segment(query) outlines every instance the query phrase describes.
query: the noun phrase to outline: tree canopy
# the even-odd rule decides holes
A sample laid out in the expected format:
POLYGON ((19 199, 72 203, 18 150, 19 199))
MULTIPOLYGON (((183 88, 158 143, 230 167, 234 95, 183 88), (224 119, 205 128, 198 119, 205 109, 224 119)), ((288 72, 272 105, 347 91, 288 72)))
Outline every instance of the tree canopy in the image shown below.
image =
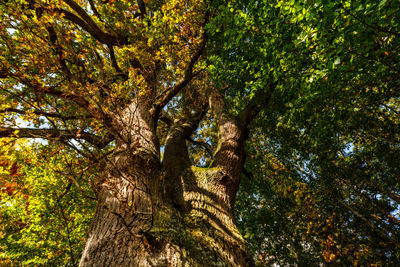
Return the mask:
POLYGON ((235 118, 245 127, 246 142, 243 173, 235 205, 236 222, 259 266, 278 264, 318 265, 332 263, 348 265, 374 264, 378 266, 400 264, 400 74, 400 3, 396 1, 332 1, 316 0, 294 1, 255 1, 251 0, 219 1, 173 0, 169 1, 57 0, 48 1, 22 0, 0 2, 0 132, 1 142, 0 167, 0 250, 0 263, 77 265, 94 208, 93 179, 103 160, 112 153, 121 140, 132 138, 119 129, 135 128, 133 121, 147 119, 125 118, 124 111, 132 107, 133 102, 149 111, 154 118, 155 137, 145 132, 145 137, 156 140, 153 145, 143 144, 139 138, 130 142, 164 157, 170 129, 179 121, 191 131, 186 141, 192 164, 205 168, 221 160, 218 124, 222 117, 235 118), (41 138, 39 142, 22 141, 26 138, 41 138), (217 104, 221 98, 224 103, 223 108, 217 104))

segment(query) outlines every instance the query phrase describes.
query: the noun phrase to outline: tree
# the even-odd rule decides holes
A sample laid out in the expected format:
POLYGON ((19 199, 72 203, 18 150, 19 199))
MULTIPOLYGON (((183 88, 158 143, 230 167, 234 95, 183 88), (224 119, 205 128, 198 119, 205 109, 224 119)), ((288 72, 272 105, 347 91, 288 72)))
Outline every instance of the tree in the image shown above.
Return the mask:
MULTIPOLYGON (((1 26, 0 88, 2 97, 0 138, 42 138, 75 161, 73 170, 79 168, 78 160, 86 171, 96 176, 87 180, 95 194, 97 206, 80 265, 152 266, 213 265, 249 266, 254 264, 246 243, 235 222, 234 207, 240 182, 243 178, 235 213, 241 230, 251 242, 250 247, 259 257, 259 264, 276 261, 284 263, 357 262, 398 262, 398 216, 393 215, 399 203, 399 170, 395 164, 399 154, 398 110, 399 56, 399 40, 398 7, 395 3, 315 1, 119 1, 72 0, 32 1, 3 1, 0 6, 1 26), (20 119, 27 121, 31 125, 19 126, 20 119), (358 229, 361 220, 366 226, 358 229)), ((83 180, 73 183, 79 190, 83 180)))
POLYGON ((45 2, 34 1, 8 2, 2 4, 1 86, 3 102, 2 113, 20 114, 35 127, 16 127, 14 115, 4 116, 0 136, 22 138, 39 137, 62 143, 77 150, 97 168, 97 177, 91 183, 97 199, 97 208, 80 265, 113 265, 132 266, 224 263, 248 265, 250 261, 244 241, 234 223, 232 210, 241 175, 247 126, 258 110, 252 101, 237 117, 228 116, 223 109, 224 102, 221 93, 206 84, 204 66, 198 62, 204 51, 207 40, 205 26, 210 16, 207 3, 200 1, 181 1, 161 2, 99 1, 79 2, 69 0, 45 2), (210 168, 192 167, 185 142, 196 130, 207 110, 209 98, 219 130, 219 139, 210 168), (160 164, 160 145, 162 141, 163 160, 160 164))

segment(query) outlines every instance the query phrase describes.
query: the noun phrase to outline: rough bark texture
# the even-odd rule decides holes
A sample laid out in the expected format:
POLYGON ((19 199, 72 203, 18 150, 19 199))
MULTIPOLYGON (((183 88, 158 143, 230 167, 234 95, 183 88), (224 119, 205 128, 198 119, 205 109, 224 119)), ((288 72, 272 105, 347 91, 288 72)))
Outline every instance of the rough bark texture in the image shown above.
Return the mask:
POLYGON ((113 124, 115 129, 122 128, 117 134, 117 146, 114 153, 101 168, 101 173, 94 183, 94 188, 97 193, 98 205, 84 252, 79 266, 252 266, 252 261, 247 252, 245 241, 235 225, 233 214, 234 197, 238 188, 243 158, 243 131, 235 120, 220 120, 220 143, 215 155, 215 160, 211 168, 191 167, 185 139, 194 132, 202 116, 201 112, 189 118, 173 121, 166 139, 163 164, 159 161, 157 141, 155 137, 154 122, 144 103, 133 103, 118 116, 114 118, 113 124))
POLYGON ((80 266, 251 266, 251 260, 247 254, 246 245, 235 225, 231 210, 224 195, 220 193, 218 184, 225 174, 221 169, 215 168, 207 169, 192 167, 186 169, 179 177, 181 188, 177 188, 174 201, 177 204, 171 205, 170 200, 155 199, 152 195, 133 186, 122 179, 115 178, 110 187, 118 189, 118 196, 112 193, 114 189, 103 189, 100 194, 99 203, 80 266))
MULTIPOLYGON (((172 2, 165 5, 137 1, 139 12, 135 15, 134 8, 129 12, 135 22, 124 30, 117 30, 108 21, 118 21, 120 14, 105 12, 103 21, 94 3, 90 2, 93 14, 86 12, 88 6, 86 1, 64 0, 65 5, 30 2, 20 4, 29 18, 34 10, 38 19, 44 14, 53 18, 53 23, 45 22, 49 41, 37 59, 45 65, 49 73, 37 74, 37 60, 33 57, 26 62, 24 50, 15 56, 22 56, 24 67, 10 61, 10 68, 0 70, 0 78, 13 78, 10 86, 23 87, 25 92, 19 96, 38 115, 57 120, 48 120, 54 128, 44 129, 19 128, 18 133, 11 127, 0 128, 0 137, 43 138, 64 142, 81 138, 85 153, 106 149, 109 142, 115 141, 114 151, 99 163, 98 175, 92 184, 98 203, 86 245, 79 266, 250 266, 252 262, 247 253, 245 243, 235 225, 233 214, 233 207, 240 180, 244 159, 244 143, 249 121, 257 114, 258 108, 265 97, 262 93, 252 100, 239 116, 233 116, 224 110, 224 94, 207 81, 204 64, 197 64, 205 51, 208 39, 206 26, 213 10, 210 1, 191 1, 182 6, 172 2), (210 168, 192 168, 186 141, 196 130, 205 112, 207 97, 214 115, 213 120, 218 126, 219 141, 210 168), (164 156, 161 162, 159 138, 164 138, 164 128, 157 137, 157 125, 164 113, 170 122, 165 142, 164 156), (167 15, 173 3, 177 12, 169 15, 178 15, 177 27, 165 30, 171 23, 169 19, 160 21, 158 14, 167 15), (74 29, 66 43, 59 39, 65 33, 64 20, 74 29), (84 60, 80 60, 73 52, 77 45, 86 51, 84 60), (90 132, 99 121, 103 132, 98 136, 90 132), (46 111, 53 104, 57 107, 66 105, 54 112, 46 111), (183 43, 171 40, 179 34, 183 43), (150 41, 159 34, 165 36, 154 42, 150 41), (68 129, 70 124, 85 128, 79 129, 68 129), (74 34, 81 36, 80 40, 71 40, 74 34), (145 29, 154 26, 157 33, 145 29), (78 120, 69 124, 65 120, 78 120), (116 47, 122 48, 118 54, 116 47), (140 24, 135 18, 143 20, 140 24), (68 113, 59 114, 59 110, 68 113), (106 23, 97 24, 98 20, 106 23), (171 112, 175 106, 178 110, 171 112), (87 147, 86 142, 93 146, 87 147)), ((31 115, 31 111, 9 107, 3 111, 31 115)), ((100 160, 90 153, 89 157, 94 164, 100 160)), ((40 45, 46 43, 41 33, 39 37, 40 45)), ((37 24, 28 22, 29 28, 37 24)), ((37 39, 28 38, 29 43, 37 39)))

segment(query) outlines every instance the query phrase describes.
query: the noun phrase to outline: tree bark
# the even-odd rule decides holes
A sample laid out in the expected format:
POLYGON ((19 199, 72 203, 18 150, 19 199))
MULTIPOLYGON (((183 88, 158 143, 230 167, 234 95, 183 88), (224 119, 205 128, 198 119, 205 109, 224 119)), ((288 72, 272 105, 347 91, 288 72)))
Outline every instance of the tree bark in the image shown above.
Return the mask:
POLYGON ((231 160, 225 161, 218 160, 209 168, 192 167, 189 159, 185 139, 195 131, 202 114, 188 119, 176 120, 170 128, 166 141, 163 164, 159 161, 157 142, 155 137, 154 122, 143 103, 132 103, 131 107, 125 110, 113 123, 123 127, 118 133, 116 149, 112 157, 101 166, 100 174, 92 186, 97 194, 98 204, 86 245, 79 266, 253 266, 252 260, 248 253, 245 241, 236 227, 233 212, 233 202, 238 186, 243 155, 242 131, 236 125, 233 130, 228 131, 229 135, 221 139, 217 158, 228 155, 231 160), (232 151, 232 138, 240 143, 234 143, 232 151))
MULTIPOLYGON (((157 195, 148 187, 144 190, 127 182, 122 178, 109 179, 110 189, 103 189, 99 195, 99 202, 84 252, 79 266, 251 266, 251 259, 248 254, 245 242, 235 225, 233 215, 224 195, 219 192, 218 181, 223 180, 225 173, 218 168, 205 168, 189 167, 183 171, 179 177, 181 188, 177 189, 174 198, 164 199, 161 194, 157 195)), ((152 179, 157 179, 156 175, 163 175, 158 171, 153 171, 144 175, 154 175, 152 179)))

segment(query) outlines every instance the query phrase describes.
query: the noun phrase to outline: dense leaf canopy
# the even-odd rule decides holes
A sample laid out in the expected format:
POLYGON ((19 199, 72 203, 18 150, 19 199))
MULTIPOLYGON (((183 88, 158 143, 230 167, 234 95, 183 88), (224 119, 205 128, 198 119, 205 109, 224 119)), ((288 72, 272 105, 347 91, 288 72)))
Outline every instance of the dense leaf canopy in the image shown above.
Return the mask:
POLYGON ((237 208, 242 229, 247 235, 250 245, 259 256, 260 262, 315 264, 322 262, 340 262, 345 264, 394 263, 399 261, 399 161, 400 157, 399 136, 399 62, 399 4, 392 1, 236 1, 222 7, 222 14, 215 19, 216 32, 221 31, 215 44, 211 68, 217 79, 232 85, 228 91, 232 106, 236 108, 242 104, 242 99, 258 91, 272 81, 278 84, 272 99, 255 122, 251 139, 248 144, 247 173, 242 185, 237 208))
MULTIPOLYGON (((100 160, 108 155, 115 145, 109 114, 123 109, 134 96, 145 95, 160 118, 157 130, 162 155, 169 121, 202 111, 211 90, 217 88, 224 96, 226 108, 232 116, 252 117, 246 149, 245 168, 235 207, 237 221, 259 265, 281 264, 317 265, 322 263, 396 265, 400 261, 400 2, 387 0, 345 1, 306 0, 302 1, 260 1, 254 0, 218 1, 124 1, 78 0, 28 1, 0 1, 0 138, 0 252, 0 263, 75 265, 80 255, 94 205, 91 182, 100 160), (22 141, 22 138, 37 138, 38 142, 22 141)), ((211 163, 218 136, 214 116, 208 112, 188 142, 191 159, 197 166, 206 167, 211 163)))

